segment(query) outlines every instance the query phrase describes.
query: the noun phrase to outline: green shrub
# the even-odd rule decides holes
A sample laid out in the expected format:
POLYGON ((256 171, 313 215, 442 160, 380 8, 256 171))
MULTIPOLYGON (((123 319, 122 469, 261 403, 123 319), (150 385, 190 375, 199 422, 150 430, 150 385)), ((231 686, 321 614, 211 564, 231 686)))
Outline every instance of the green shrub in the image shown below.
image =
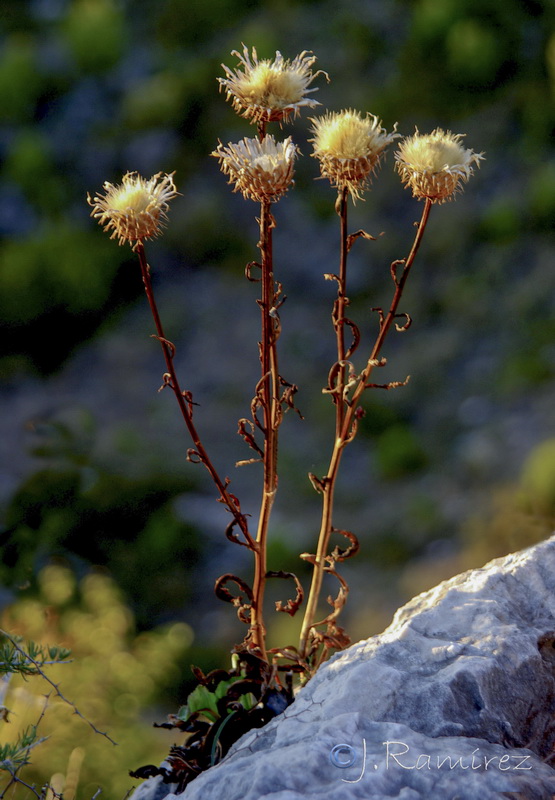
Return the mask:
MULTIPOLYGON (((33 750, 31 762, 22 775, 27 783, 40 787, 48 780, 57 791, 63 790, 64 800, 72 800, 79 784, 79 798, 91 798, 100 786, 104 798, 123 798, 133 784, 127 772, 146 761, 161 761, 175 738, 174 734, 154 730, 148 723, 165 714, 154 710, 159 691, 178 678, 178 661, 192 641, 192 632, 187 625, 179 622, 136 636, 132 612, 123 603, 114 581, 104 573, 90 573, 78 583, 69 569, 60 565, 49 565, 39 573, 40 599, 19 599, 5 613, 1 627, 38 643, 56 643, 71 649, 73 662, 44 668, 49 677, 84 717, 76 715, 73 708, 56 695, 51 685, 40 677, 25 680, 19 676, 13 676, 6 702, 11 722, 1 722, 4 743, 14 742, 22 731, 37 723, 46 704, 46 711, 38 726, 38 735, 47 739, 33 750), (98 732, 106 732, 116 745, 98 732)), ((29 790, 20 784, 10 791, 10 798, 18 800, 29 797, 29 790)))

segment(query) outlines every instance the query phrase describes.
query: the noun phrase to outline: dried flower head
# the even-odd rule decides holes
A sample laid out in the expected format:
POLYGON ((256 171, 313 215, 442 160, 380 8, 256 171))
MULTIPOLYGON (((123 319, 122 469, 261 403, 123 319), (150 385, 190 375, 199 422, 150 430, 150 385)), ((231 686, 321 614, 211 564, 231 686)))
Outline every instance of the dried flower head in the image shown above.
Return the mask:
POLYGON ((136 172, 128 172, 123 177, 121 185, 114 185, 108 182, 104 183, 105 196, 87 196, 88 203, 93 207, 91 214, 103 226, 105 231, 112 231, 110 238, 118 238, 120 246, 127 241, 135 246, 140 241, 158 236, 167 218, 168 202, 178 195, 173 180, 173 174, 156 173, 150 180, 145 180, 136 172))
POLYGON ((466 182, 473 173, 473 165, 478 166, 483 156, 463 147, 461 143, 462 134, 455 135, 438 128, 430 134, 420 135, 417 129, 414 136, 406 138, 400 145, 396 155, 396 167, 404 184, 412 190, 413 196, 420 199, 427 198, 434 203, 442 203, 452 199, 455 193, 462 190, 461 183, 466 182))
POLYGON ((361 193, 369 182, 387 146, 400 135, 395 132, 388 134, 381 126, 380 120, 375 116, 368 113, 364 118, 358 111, 347 110, 339 112, 330 112, 319 118, 312 119, 313 125, 313 156, 319 159, 322 176, 328 178, 333 185, 339 188, 347 188, 354 200, 361 197, 361 193))
POLYGON ((329 81, 327 74, 321 70, 314 73, 310 70, 316 60, 315 56, 305 50, 291 61, 284 59, 278 50, 273 61, 268 59, 259 60, 254 46, 250 55, 247 47, 243 44, 243 55, 234 50, 231 54, 237 57, 240 63, 235 71, 222 64, 227 78, 219 78, 220 90, 225 89, 226 99, 231 100, 234 110, 239 114, 255 123, 287 120, 291 114, 297 116, 301 107, 315 108, 320 103, 306 96, 318 89, 308 87, 319 74, 324 74, 329 81))
POLYGON ((266 135, 263 140, 246 138, 235 144, 231 143, 225 146, 220 143, 218 147, 212 154, 220 160, 220 167, 223 173, 229 176, 229 183, 235 183, 234 191, 241 191, 245 198, 257 201, 275 201, 284 195, 293 181, 294 170, 293 165, 297 150, 290 136, 284 142, 275 142, 273 135, 266 135))

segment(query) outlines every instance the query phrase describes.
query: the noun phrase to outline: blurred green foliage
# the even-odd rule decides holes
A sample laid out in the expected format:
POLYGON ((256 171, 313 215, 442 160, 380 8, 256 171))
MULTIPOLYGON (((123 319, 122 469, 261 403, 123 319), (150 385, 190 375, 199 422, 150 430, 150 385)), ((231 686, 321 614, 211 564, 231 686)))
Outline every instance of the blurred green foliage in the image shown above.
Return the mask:
POLYGON ((2 558, 0 565, 0 582, 10 586, 35 583, 38 568, 53 557, 69 557, 76 568, 81 570, 96 566, 106 567, 117 577, 120 587, 132 602, 140 627, 150 627, 158 620, 177 613, 191 597, 194 571, 200 558, 201 546, 196 530, 179 519, 173 506, 175 499, 192 487, 183 478, 161 470, 138 477, 118 473, 103 464, 94 451, 95 429, 90 417, 79 416, 77 424, 57 422, 46 425, 35 453, 49 465, 31 475, 16 491, 5 513, 5 529, 0 535, 2 558))
MULTIPOLYGON (((550 2, 518 2, 514 0, 501 4, 493 0, 422 0, 413 4, 407 0, 404 6, 413 8, 411 29, 402 53, 403 75, 418 91, 413 94, 413 107, 422 102, 437 112, 444 101, 457 112, 467 112, 478 104, 492 104, 512 84, 515 88, 529 83, 538 86, 542 81, 545 101, 549 99, 550 85, 542 80, 545 74, 545 48, 554 12, 550 2), (451 89, 451 97, 447 97, 446 89, 451 89)), ((534 104, 535 115, 543 114, 546 120, 553 120, 552 111, 534 104)), ((517 103, 525 98, 516 96, 517 103)))
POLYGON ((76 0, 70 4, 60 27, 64 42, 67 46, 76 66, 84 72, 99 73, 107 72, 116 65, 124 54, 128 36, 128 29, 121 5, 113 0, 76 0))
POLYGON ((549 439, 534 449, 528 458, 523 468, 521 483, 522 488, 519 494, 519 500, 522 507, 544 519, 548 519, 551 529, 555 520, 555 439, 549 439))
POLYGON ((5 121, 19 123, 33 118, 35 105, 43 87, 43 77, 37 67, 35 58, 36 54, 33 37, 27 32, 18 32, 12 34, 4 40, 0 61, 0 100, 5 121))
POLYGON ((461 559, 465 567, 475 567, 492 558, 535 544, 551 535, 555 528, 555 439, 548 439, 532 449, 524 463, 518 481, 513 485, 501 487, 495 492, 490 513, 480 518, 476 515, 470 517, 462 532, 462 548, 461 559))
MULTIPOLYGON (((72 649, 72 662, 45 667, 48 676, 86 719, 76 715, 72 707, 55 696, 51 686, 38 676, 27 681, 13 676, 5 703, 13 715, 11 724, 1 722, 3 742, 13 742, 24 727, 38 724, 37 733, 46 740, 33 749, 31 765, 19 776, 28 783, 42 786, 46 780, 68 800, 77 797, 92 797, 100 787, 106 797, 123 798, 133 784, 127 772, 145 762, 162 760, 176 735, 154 729, 148 724, 158 712, 154 711, 164 689, 179 678, 179 665, 192 641, 192 630, 185 623, 173 623, 149 632, 137 634, 132 612, 122 600, 121 593, 111 578, 100 572, 90 574, 78 583, 70 570, 60 565, 52 565, 41 570, 38 576, 41 593, 34 599, 23 596, 7 609, 2 618, 2 627, 42 644, 56 642, 72 649), (106 732, 117 744, 112 744, 101 732, 106 732)), ((10 798, 29 798, 28 788, 20 784, 10 790, 10 798)), ((0 791, 7 778, 0 772, 0 791)))
POLYGON ((395 479, 420 470, 425 466, 426 462, 425 452, 410 428, 401 424, 397 424, 386 429, 378 438, 376 442, 376 456, 378 467, 383 477, 389 479, 395 479))
POLYGON ((8 325, 28 325, 41 315, 56 311, 77 317, 92 311, 97 313, 106 301, 115 270, 119 265, 111 252, 106 247, 104 259, 97 264, 98 252, 94 248, 91 252, 91 242, 95 241, 90 232, 75 230, 63 223, 57 227, 51 226, 24 242, 16 241, 7 243, 1 252, 0 273, 0 290, 5 297, 11 298, 12 304, 7 303, 2 317, 8 325), (80 253, 78 271, 75 265, 75 253, 80 253))

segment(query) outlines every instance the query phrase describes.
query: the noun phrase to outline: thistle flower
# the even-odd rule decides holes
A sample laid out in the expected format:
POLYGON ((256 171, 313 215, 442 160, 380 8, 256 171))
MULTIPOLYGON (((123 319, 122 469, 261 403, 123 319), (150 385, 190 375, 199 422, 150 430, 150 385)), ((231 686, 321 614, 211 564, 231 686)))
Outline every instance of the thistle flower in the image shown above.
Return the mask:
POLYGON ((333 185, 339 188, 347 188, 354 200, 359 199, 379 164, 381 157, 389 143, 400 135, 395 132, 388 134, 381 126, 380 120, 370 113, 363 117, 358 111, 346 110, 339 112, 330 112, 319 118, 312 119, 314 137, 310 140, 313 144, 313 156, 319 159, 322 176, 328 178, 333 185))
POLYGON ((123 177, 121 185, 114 185, 108 182, 103 183, 105 195, 91 197, 87 194, 87 201, 93 208, 91 215, 103 226, 105 231, 112 231, 110 238, 118 238, 121 246, 127 241, 135 246, 140 241, 158 236, 167 218, 168 202, 178 195, 173 180, 173 174, 156 173, 150 180, 145 180, 136 172, 128 172, 123 177))
POLYGON ((275 142, 273 135, 266 135, 263 140, 246 138, 235 144, 231 143, 225 146, 220 143, 217 149, 211 154, 219 159, 222 172, 229 176, 229 184, 235 183, 234 191, 241 191, 244 197, 257 201, 276 201, 284 195, 293 181, 294 168, 293 164, 297 149, 290 136, 284 142, 275 142))
POLYGON ((222 64, 227 78, 219 78, 220 90, 225 89, 226 99, 231 100, 234 111, 255 123, 287 120, 291 115, 297 116, 301 108, 306 106, 313 108, 321 104, 306 95, 318 90, 308 88, 314 79, 321 74, 329 78, 321 69, 314 74, 311 69, 317 58, 305 50, 292 61, 285 59, 278 50, 273 61, 267 59, 259 60, 254 46, 250 56, 247 46, 243 45, 243 55, 234 50, 231 54, 237 57, 240 63, 235 71, 222 64))
POLYGON ((404 184, 412 190, 413 196, 420 199, 427 198, 434 203, 442 203, 453 199, 453 195, 458 191, 462 191, 461 183, 466 182, 473 173, 473 165, 478 166, 483 157, 482 153, 475 153, 461 145, 462 134, 455 135, 438 128, 428 135, 420 135, 417 129, 414 136, 406 138, 400 145, 395 155, 396 167, 404 184))

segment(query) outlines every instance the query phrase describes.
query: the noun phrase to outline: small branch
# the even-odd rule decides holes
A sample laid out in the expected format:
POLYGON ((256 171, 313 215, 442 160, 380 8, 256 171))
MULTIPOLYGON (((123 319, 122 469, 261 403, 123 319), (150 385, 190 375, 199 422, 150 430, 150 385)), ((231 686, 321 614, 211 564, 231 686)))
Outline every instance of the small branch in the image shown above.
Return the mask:
POLYGON ((7 770, 10 774, 11 778, 9 782, 4 788, 4 789, 0 795, 0 800, 5 797, 8 790, 12 785, 19 784, 23 785, 26 789, 30 791, 38 798, 42 798, 43 794, 39 794, 36 790, 34 785, 29 784, 18 776, 18 775, 7 770))
POLYGON ((95 725, 86 717, 82 714, 74 703, 65 697, 59 689, 59 685, 53 682, 45 673, 42 669, 40 664, 35 660, 18 645, 17 641, 6 632, 0 628, 0 635, 4 636, 21 655, 32 664, 37 673, 51 686, 57 696, 65 703, 72 708, 74 713, 90 726, 94 732, 104 737, 114 745, 118 744, 108 734, 97 729, 95 725))

